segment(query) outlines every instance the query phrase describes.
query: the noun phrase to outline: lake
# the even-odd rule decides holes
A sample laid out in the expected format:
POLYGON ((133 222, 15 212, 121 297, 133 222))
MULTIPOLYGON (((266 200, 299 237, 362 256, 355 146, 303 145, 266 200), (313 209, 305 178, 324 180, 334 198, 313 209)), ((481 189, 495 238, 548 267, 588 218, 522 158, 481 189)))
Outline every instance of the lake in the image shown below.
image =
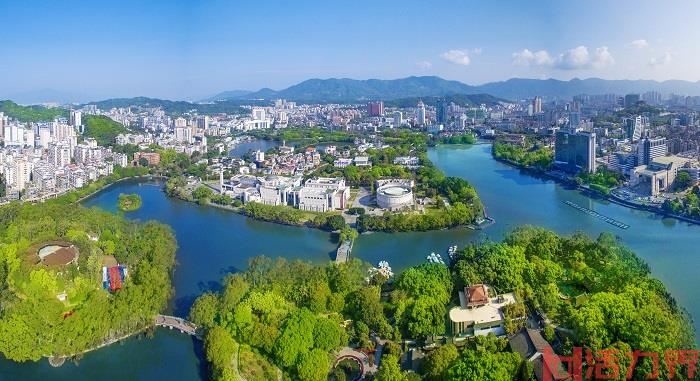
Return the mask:
MULTIPOLYGON (((619 237, 642 258, 650 264, 654 276, 662 280, 680 304, 686 307, 693 316, 700 316, 700 295, 692 291, 699 284, 695 275, 700 264, 700 227, 600 200, 592 199, 553 181, 534 177, 492 159, 489 144, 469 146, 440 146, 429 151, 430 159, 449 175, 463 177, 476 186, 489 214, 497 223, 481 232, 463 228, 441 231, 397 234, 379 233, 362 234, 355 243, 352 255, 375 264, 380 260, 387 260, 395 271, 423 262, 431 251, 443 253, 449 246, 487 240, 499 240, 509 231, 522 224, 540 225, 565 235, 579 230, 595 237, 602 232, 611 232, 619 237), (567 200, 631 226, 624 231, 567 205, 567 200)), ((94 206, 115 212, 119 193, 139 193, 143 200, 142 208, 126 216, 144 221, 154 219, 172 226, 178 239, 177 266, 173 279, 175 293, 170 312, 184 317, 195 297, 207 290, 216 290, 224 274, 245 268, 250 257, 260 255, 299 258, 319 263, 333 259, 337 241, 328 233, 313 229, 285 226, 251 220, 235 213, 167 198, 157 182, 125 181, 110 188, 83 202, 86 207, 94 206)), ((178 332, 159 329, 153 339, 133 338, 86 355, 77 367, 70 362, 59 368, 51 368, 45 359, 37 363, 18 364, 0 360, 0 380, 81 380, 85 379, 172 380, 206 380, 206 367, 201 354, 201 344, 178 332)))

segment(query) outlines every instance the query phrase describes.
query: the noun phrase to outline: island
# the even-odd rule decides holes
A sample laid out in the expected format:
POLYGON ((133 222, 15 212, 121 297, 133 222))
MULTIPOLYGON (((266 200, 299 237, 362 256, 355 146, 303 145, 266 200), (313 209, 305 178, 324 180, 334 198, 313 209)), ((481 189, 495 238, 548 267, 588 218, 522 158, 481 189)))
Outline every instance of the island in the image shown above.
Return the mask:
POLYGON ((427 157, 427 147, 438 143, 469 144, 475 142, 472 134, 453 134, 436 137, 423 132, 402 128, 370 134, 347 133, 314 129, 293 129, 259 132, 257 136, 267 139, 282 139, 282 145, 264 152, 258 150, 240 159, 222 159, 207 167, 206 173, 219 172, 219 181, 192 178, 179 175, 171 176, 165 187, 166 194, 194 202, 222 207, 261 220, 291 225, 315 227, 335 231, 342 229, 344 220, 351 228, 361 231, 423 231, 464 226, 478 227, 488 220, 476 191, 465 179, 445 176, 427 157), (296 137, 299 142, 315 142, 295 147, 287 144, 286 138, 296 137))
MULTIPOLYGON (((662 284, 651 276, 647 265, 607 232, 594 239, 584 235, 560 236, 541 228, 525 226, 512 231, 503 241, 477 244, 450 251, 448 258, 429 261, 394 275, 386 262, 375 268, 356 259, 340 264, 315 265, 299 260, 252 257, 246 271, 227 275, 220 292, 207 292, 194 301, 189 319, 205 329, 204 345, 213 380, 284 378, 307 380, 343 380, 373 374, 375 380, 483 380, 486 373, 494 380, 529 379, 544 369, 559 373, 558 361, 543 360, 543 350, 570 356, 584 348, 598 354, 606 351, 623 355, 633 350, 661 354, 696 348, 688 314, 676 303, 662 284), (399 359, 410 366, 415 360, 404 360, 407 356, 423 363, 408 370, 400 369, 399 359), (374 356, 381 356, 378 368, 374 356)), ((636 364, 632 376, 643 377, 649 369, 643 364, 636 364)), ((660 376, 666 378, 671 370, 661 367, 660 376)))
POLYGON ((120 194, 118 200, 118 209, 125 212, 132 212, 137 210, 141 207, 142 203, 141 197, 135 193, 130 194, 120 194))
POLYGON ((172 231, 168 226, 154 222, 137 223, 94 208, 90 209, 58 199, 39 204, 13 203, 0 207, 0 291, 2 306, 0 313, 0 354, 13 361, 36 361, 43 357, 80 357, 84 352, 92 350, 152 327, 155 316, 165 308, 173 292, 170 277, 175 261, 176 242, 172 231))

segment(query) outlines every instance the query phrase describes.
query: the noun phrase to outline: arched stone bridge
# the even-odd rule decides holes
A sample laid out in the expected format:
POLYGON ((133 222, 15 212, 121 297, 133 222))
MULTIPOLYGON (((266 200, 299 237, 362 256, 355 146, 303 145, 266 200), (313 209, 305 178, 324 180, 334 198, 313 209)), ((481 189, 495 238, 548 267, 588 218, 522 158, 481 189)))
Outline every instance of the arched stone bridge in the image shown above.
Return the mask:
POLYGON ((163 315, 157 315, 155 318, 155 325, 161 327, 172 329, 177 329, 184 333, 195 337, 201 340, 201 331, 196 324, 182 318, 173 316, 163 315))

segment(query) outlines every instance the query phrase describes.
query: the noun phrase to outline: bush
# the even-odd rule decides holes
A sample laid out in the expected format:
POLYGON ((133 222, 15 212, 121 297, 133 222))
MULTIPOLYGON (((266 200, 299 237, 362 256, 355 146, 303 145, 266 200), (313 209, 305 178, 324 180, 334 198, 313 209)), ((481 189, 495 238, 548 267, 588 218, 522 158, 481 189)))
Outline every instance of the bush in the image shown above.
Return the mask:
POLYGON ((366 211, 364 208, 360 207, 353 207, 348 209, 347 214, 352 215, 363 215, 367 212, 366 211))

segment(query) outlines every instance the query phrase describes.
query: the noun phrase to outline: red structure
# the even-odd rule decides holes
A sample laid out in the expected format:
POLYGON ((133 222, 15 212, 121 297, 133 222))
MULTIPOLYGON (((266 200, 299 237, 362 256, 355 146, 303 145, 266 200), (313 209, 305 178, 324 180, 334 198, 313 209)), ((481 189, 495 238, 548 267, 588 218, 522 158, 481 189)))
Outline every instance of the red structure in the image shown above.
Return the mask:
POLYGON ((122 287, 122 283, 121 274, 118 267, 119 266, 109 267, 108 272, 110 283, 110 289, 111 291, 115 291, 121 288, 122 287))
POLYGON ((367 105, 367 109, 369 116, 373 117, 378 116, 383 116, 384 112, 384 106, 382 101, 377 101, 379 102, 369 102, 367 105))

